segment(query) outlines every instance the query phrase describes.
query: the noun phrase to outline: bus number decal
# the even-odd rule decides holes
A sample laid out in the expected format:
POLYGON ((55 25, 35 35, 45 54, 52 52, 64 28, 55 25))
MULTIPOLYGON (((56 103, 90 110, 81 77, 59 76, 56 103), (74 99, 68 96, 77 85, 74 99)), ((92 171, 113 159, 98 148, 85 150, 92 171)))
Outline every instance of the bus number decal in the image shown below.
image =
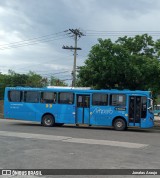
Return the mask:
POLYGON ((52 108, 52 104, 46 104, 46 108, 52 108))

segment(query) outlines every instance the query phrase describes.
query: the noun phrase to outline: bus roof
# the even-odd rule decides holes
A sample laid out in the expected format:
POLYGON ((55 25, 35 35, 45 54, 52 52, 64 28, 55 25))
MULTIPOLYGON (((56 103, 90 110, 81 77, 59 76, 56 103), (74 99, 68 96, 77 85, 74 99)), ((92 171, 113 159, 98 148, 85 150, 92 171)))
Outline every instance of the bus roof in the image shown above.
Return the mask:
POLYGON ((124 94, 122 93, 128 94, 132 93, 133 94, 143 94, 147 95, 151 92, 150 91, 136 90, 131 90, 123 89, 125 90, 109 89, 111 90, 107 89, 96 90, 86 87, 79 87, 81 88, 75 87, 77 88, 73 87, 47 87, 39 88, 25 87, 21 87, 17 86, 19 87, 6 87, 6 90, 20 90, 29 91, 27 90, 32 91, 30 90, 35 91, 35 90, 42 91, 52 91, 59 92, 57 91, 64 92, 69 92, 74 91, 78 93, 120 93, 124 94))
POLYGON ((61 89, 73 89, 84 90, 88 90, 92 88, 90 87, 74 87, 60 86, 49 86, 45 87, 48 88, 61 89))

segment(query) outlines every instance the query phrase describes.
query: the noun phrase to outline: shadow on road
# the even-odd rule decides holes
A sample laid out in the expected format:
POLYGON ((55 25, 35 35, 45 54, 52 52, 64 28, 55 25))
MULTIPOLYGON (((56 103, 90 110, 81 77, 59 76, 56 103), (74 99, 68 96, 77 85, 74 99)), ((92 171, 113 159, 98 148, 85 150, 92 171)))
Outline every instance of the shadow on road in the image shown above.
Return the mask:
MULTIPOLYGON (((91 130, 99 130, 112 131, 116 132, 115 131, 113 127, 96 126, 78 125, 80 126, 70 125, 62 125, 64 126, 59 127, 61 126, 54 126, 57 128, 62 129, 66 129, 70 128, 78 130, 80 129, 80 130, 84 129, 91 130)), ((146 133, 160 133, 160 126, 156 124, 153 128, 145 129, 138 128, 132 127, 126 128, 128 129, 122 132, 137 132, 141 133, 139 132, 146 133)), ((39 123, 21 123, 23 122, 19 123, 17 122, 13 123, 13 122, 9 124, 14 125, 18 126, 17 125, 24 127, 22 126, 27 127, 27 126, 30 127, 42 127, 48 129, 48 127, 44 127, 39 123)), ((53 129, 54 129, 54 127, 50 128, 53 129)))

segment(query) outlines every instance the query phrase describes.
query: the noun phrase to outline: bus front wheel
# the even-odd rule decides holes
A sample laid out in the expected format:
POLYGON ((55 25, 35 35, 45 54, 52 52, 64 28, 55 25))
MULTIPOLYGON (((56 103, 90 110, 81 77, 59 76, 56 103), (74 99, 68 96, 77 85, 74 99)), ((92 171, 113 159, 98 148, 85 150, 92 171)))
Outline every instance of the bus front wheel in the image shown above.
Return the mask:
POLYGON ((42 119, 42 122, 43 126, 47 127, 51 127, 54 126, 55 122, 54 117, 52 115, 48 114, 46 115, 44 115, 42 119))
POLYGON ((126 123, 122 118, 119 118, 115 119, 115 120, 113 124, 114 128, 114 129, 118 131, 122 131, 126 129, 126 123))

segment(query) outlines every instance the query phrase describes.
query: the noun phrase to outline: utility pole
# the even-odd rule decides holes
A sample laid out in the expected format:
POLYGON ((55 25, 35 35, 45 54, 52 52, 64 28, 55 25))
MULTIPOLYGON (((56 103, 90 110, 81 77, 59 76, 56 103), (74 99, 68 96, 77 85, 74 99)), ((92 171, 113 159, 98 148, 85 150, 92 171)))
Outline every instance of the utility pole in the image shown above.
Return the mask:
POLYGON ((71 47, 65 46, 61 47, 64 49, 74 50, 74 56, 73 71, 73 77, 72 86, 75 87, 76 83, 76 64, 77 50, 81 50, 81 48, 77 47, 77 41, 79 36, 79 39, 82 35, 83 36, 85 35, 81 32, 80 31, 79 29, 71 29, 64 31, 67 32, 69 31, 70 32, 66 34, 71 35, 71 34, 73 35, 69 37, 74 37, 75 43, 74 47, 70 46, 71 47))

